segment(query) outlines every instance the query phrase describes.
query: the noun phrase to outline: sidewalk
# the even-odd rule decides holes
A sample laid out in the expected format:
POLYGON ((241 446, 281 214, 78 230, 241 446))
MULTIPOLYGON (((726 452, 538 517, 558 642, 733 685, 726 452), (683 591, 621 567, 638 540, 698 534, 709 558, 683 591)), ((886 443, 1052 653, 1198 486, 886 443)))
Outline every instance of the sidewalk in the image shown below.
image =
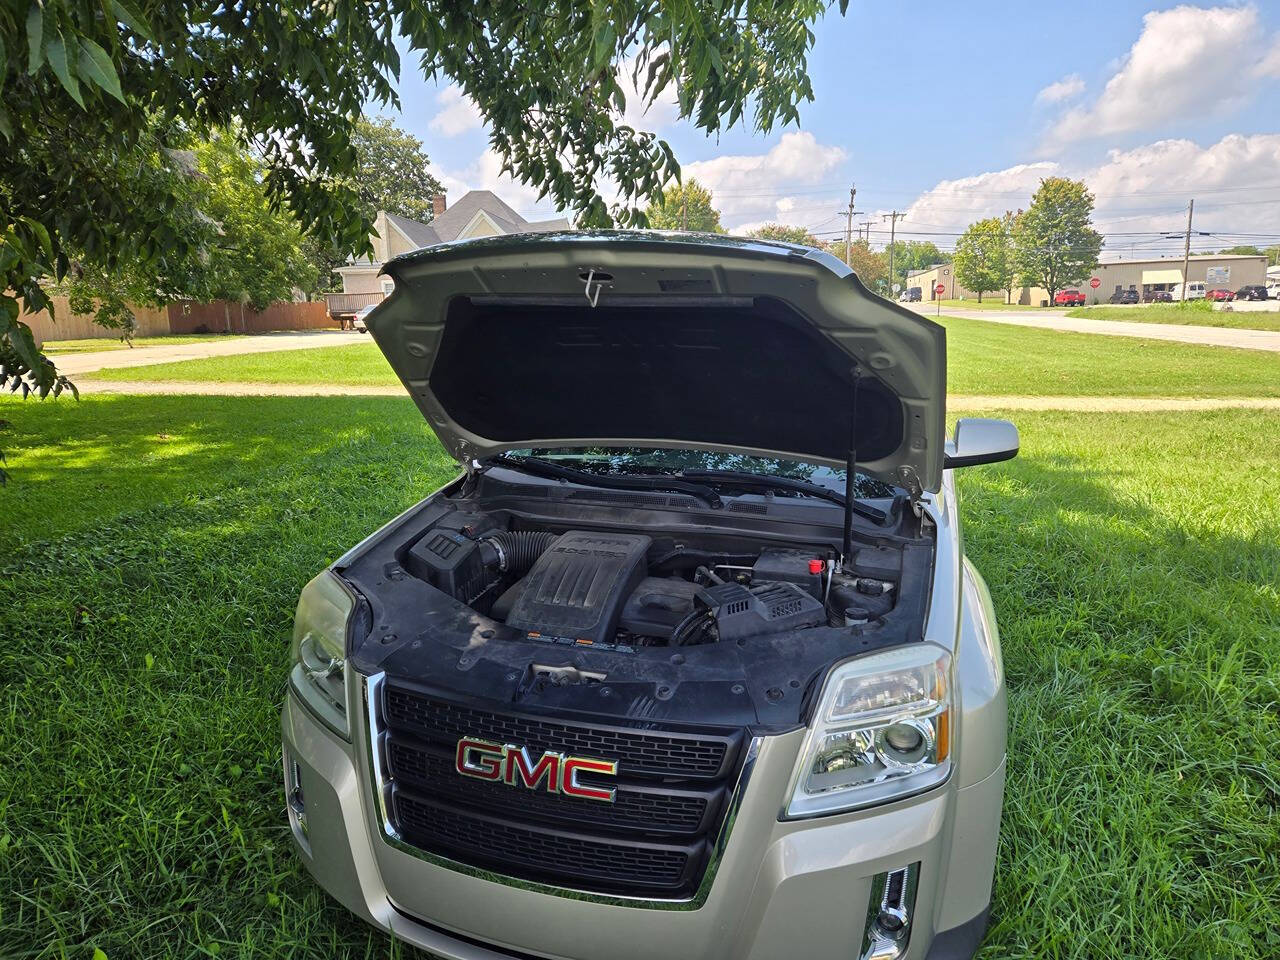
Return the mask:
MULTIPOLYGON (((1183 343, 1280 352, 1280 332, 1198 326, 1073 318, 1047 310, 1027 311, 969 310, 944 308, 944 315, 991 322, 1072 332, 1174 341, 1183 343)), ((935 317, 936 306, 928 304, 910 304, 911 309, 928 317, 935 317)))
MULTIPOLYGON (((1280 397, 1159 397, 950 395, 947 399, 948 410, 1053 410, 1087 412, 1189 411, 1223 409, 1247 409, 1280 410, 1280 397)), ((77 385, 83 393, 153 394, 227 396, 279 396, 302 397, 386 396, 409 397, 404 388, 398 385, 273 384, 267 383, 205 382, 93 381, 85 381, 77 385)))
POLYGON ((125 368, 177 361, 243 354, 348 345, 371 342, 367 335, 333 330, 311 330, 307 331, 289 331, 223 339, 211 337, 205 342, 72 354, 54 357, 59 372, 74 379, 78 375, 109 368, 125 368))

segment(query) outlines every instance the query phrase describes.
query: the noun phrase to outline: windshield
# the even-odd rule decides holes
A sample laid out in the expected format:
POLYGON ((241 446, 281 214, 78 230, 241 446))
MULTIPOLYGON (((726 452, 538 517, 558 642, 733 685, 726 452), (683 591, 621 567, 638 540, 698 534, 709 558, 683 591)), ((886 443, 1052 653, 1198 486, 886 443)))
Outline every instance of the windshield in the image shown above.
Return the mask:
MULTIPOLYGON (((536 457, 577 469, 602 474, 659 474, 676 475, 686 471, 731 471, 806 481, 840 494, 845 491, 845 470, 788 459, 755 457, 740 454, 684 449, 617 447, 591 447, 587 448, 531 448, 508 451, 511 455, 536 457)), ((901 491, 877 479, 859 473, 855 480, 855 496, 861 499, 889 499, 901 491)), ((778 496, 803 496, 800 492, 779 490, 778 496)))

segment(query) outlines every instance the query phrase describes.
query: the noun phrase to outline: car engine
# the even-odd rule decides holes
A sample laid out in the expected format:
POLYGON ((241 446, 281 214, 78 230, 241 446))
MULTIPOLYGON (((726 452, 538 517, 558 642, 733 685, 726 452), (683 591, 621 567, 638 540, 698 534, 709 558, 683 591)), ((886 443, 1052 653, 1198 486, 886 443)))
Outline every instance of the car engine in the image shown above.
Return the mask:
POLYGON ((868 548, 871 576, 838 571, 834 553, 827 547, 716 547, 635 533, 577 530, 563 532, 487 529, 483 518, 456 514, 412 544, 403 558, 405 569, 455 599, 535 640, 599 647, 685 646, 744 640, 813 627, 867 625, 893 608, 895 571, 868 548))

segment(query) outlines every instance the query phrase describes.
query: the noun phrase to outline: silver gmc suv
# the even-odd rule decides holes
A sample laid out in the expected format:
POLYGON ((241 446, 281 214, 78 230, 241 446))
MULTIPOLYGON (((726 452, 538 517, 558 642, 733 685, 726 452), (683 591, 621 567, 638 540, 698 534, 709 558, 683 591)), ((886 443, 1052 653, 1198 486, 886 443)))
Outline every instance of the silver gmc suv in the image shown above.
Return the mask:
POLYGON ((299 599, 282 733, 288 816, 301 858, 319 883, 344 906, 397 938, 455 960, 538 958, 573 960, 971 957, 988 918, 1005 768, 1006 698, 995 620, 986 584, 965 558, 951 470, 1015 456, 1018 432, 1006 421, 962 420, 945 439, 945 331, 931 321, 870 294, 840 261, 805 247, 711 236, 589 232, 506 236, 423 249, 386 265, 396 290, 366 323, 429 425, 462 466, 458 477, 357 546, 309 583, 299 599))

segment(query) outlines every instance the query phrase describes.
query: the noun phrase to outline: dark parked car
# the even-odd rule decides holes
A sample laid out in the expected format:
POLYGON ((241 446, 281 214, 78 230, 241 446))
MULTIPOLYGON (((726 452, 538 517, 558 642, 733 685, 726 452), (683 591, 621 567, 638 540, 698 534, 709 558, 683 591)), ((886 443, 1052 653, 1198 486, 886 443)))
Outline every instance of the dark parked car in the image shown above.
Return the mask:
POLYGON ((1109 299, 1109 303, 1114 304, 1135 304, 1139 303, 1139 295, 1135 289, 1115 291, 1109 299))
POLYGON ((1235 293, 1227 289, 1217 288, 1208 291, 1206 295, 1207 299, 1212 301, 1229 302, 1235 298, 1235 293))
POLYGON ((1238 300, 1254 300, 1259 301, 1268 299, 1267 288, 1262 285, 1245 285, 1235 292, 1234 297, 1238 300))
POLYGON ((917 286, 907 288, 906 293, 906 302, 921 302, 922 298, 922 288, 917 286))
POLYGON ((1145 298, 1146 302, 1152 303, 1159 302, 1173 302, 1173 297, 1171 293, 1167 291, 1156 291, 1146 294, 1145 298))
POLYGON ((1058 292, 1055 296, 1053 301, 1055 306, 1083 306, 1086 302, 1086 296, 1081 292, 1077 290, 1064 290, 1058 292))

